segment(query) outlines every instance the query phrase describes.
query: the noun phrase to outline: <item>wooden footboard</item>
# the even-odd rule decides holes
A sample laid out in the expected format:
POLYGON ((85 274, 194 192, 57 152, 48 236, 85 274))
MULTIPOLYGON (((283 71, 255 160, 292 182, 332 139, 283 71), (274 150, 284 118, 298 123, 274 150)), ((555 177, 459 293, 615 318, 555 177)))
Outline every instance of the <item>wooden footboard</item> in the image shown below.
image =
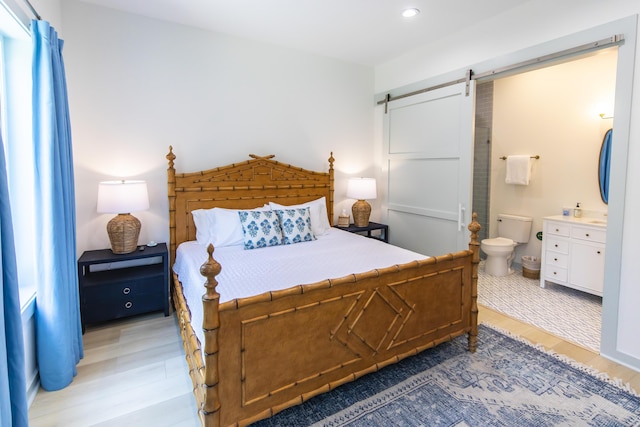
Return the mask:
POLYGON ((245 425, 267 417, 400 360, 463 334, 468 333, 470 351, 475 351, 477 332, 477 271, 478 255, 477 232, 480 228, 475 221, 468 227, 472 232, 470 250, 312 284, 219 304, 215 278, 221 267, 212 257, 213 247, 209 249, 209 259, 200 270, 207 278, 207 292, 203 299, 205 312, 204 327, 205 333, 204 360, 200 357, 193 331, 185 327, 185 348, 193 366, 190 371, 204 426, 245 425))

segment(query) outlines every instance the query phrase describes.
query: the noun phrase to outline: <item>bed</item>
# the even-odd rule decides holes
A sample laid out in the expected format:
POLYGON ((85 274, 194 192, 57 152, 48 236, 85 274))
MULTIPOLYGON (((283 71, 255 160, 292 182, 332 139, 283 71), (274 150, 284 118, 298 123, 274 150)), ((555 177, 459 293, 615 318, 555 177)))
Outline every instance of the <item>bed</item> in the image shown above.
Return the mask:
MULTIPOLYGON (((167 155, 171 261, 183 266, 180 274, 173 272, 172 294, 201 421, 204 426, 246 425, 277 413, 426 349, 467 333, 469 351, 475 351, 477 340, 477 268, 479 260, 478 223, 474 220, 469 226, 471 236, 468 250, 432 257, 417 256, 413 260, 321 279, 306 280, 253 295, 229 297, 227 289, 234 288, 233 279, 223 279, 219 289, 218 277, 234 256, 242 256, 231 249, 200 245, 192 247, 198 241, 194 217, 211 208, 251 210, 275 203, 280 207, 322 202, 327 221, 332 224, 334 199, 334 159, 331 153, 327 172, 310 171, 274 160, 273 156, 251 156, 248 160, 199 172, 175 173, 175 155, 171 146, 167 155), (188 299, 187 277, 197 266, 184 266, 179 257, 191 246, 191 251, 205 252, 200 270, 200 300, 188 299), (222 265, 215 260, 217 256, 225 257, 222 265)), ((326 249, 315 255, 304 255, 311 265, 332 258, 345 258, 329 250, 350 244, 355 236, 332 228, 314 242, 289 246, 296 249, 324 245, 326 249)), ((264 276, 257 274, 252 281, 262 282, 264 276)), ((267 248, 244 252, 272 251, 267 248)), ((375 242, 381 248, 390 244, 375 242)), ((240 270, 251 264, 245 261, 240 270)))

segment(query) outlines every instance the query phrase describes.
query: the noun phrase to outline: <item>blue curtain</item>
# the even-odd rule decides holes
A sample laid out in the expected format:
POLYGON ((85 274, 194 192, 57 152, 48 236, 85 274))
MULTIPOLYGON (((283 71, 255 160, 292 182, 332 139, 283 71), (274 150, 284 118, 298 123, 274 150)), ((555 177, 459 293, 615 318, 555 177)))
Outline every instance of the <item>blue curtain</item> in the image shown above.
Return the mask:
POLYGON ((57 32, 48 22, 33 20, 31 24, 33 47, 33 129, 35 164, 35 206, 37 217, 36 229, 38 238, 36 255, 37 265, 36 322, 37 357, 41 385, 46 390, 56 390, 66 387, 76 374, 76 365, 83 356, 82 335, 80 317, 76 257, 75 201, 71 134, 65 73, 62 55, 63 41, 58 39, 57 32))
POLYGON ((0 426, 28 426, 28 420, 22 324, 20 311, 19 292, 13 231, 3 144, 0 137, 0 283, 2 290, 2 304, 0 304, 0 339, 4 345, 0 345, 0 426))

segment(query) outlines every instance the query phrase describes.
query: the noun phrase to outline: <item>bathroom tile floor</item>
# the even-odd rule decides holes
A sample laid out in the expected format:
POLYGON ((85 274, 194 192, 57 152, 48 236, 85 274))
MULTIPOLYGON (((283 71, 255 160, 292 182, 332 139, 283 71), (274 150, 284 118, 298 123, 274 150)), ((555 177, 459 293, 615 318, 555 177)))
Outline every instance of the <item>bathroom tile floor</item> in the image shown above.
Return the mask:
POLYGON ((548 282, 545 288, 540 288, 539 281, 523 277, 521 271, 521 267, 514 265, 515 273, 502 277, 496 277, 484 274, 482 262, 479 269, 478 288, 478 303, 497 311, 535 326, 557 336, 593 351, 599 354, 601 326, 602 298, 548 282))

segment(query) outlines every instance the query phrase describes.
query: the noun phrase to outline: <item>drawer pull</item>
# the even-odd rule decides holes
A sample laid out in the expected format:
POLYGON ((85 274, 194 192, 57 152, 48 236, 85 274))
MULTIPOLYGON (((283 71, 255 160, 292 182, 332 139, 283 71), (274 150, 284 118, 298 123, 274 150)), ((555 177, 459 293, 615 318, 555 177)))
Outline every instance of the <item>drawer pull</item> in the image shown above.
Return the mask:
POLYGON ((133 302, 127 301, 124 306, 125 306, 126 309, 130 309, 132 306, 133 304, 131 303, 133 302))
POLYGON ((601 254, 601 250, 600 252, 598 249, 597 254, 601 254))
POLYGON ((123 294, 128 295, 131 291, 132 290, 128 287, 127 287, 123 289, 123 294))
POLYGON ((589 233, 586 233, 585 236, 588 237, 590 236, 589 233))
POLYGON ((555 260, 557 263, 558 259, 559 258, 554 258, 554 262, 555 260))
POLYGON ((553 245, 557 248, 558 246, 558 244, 553 245))
POLYGON ((557 228, 554 230, 557 232, 559 232, 559 229, 557 228))
POLYGON ((557 272, 554 271, 553 274, 556 275, 557 275, 557 272))

